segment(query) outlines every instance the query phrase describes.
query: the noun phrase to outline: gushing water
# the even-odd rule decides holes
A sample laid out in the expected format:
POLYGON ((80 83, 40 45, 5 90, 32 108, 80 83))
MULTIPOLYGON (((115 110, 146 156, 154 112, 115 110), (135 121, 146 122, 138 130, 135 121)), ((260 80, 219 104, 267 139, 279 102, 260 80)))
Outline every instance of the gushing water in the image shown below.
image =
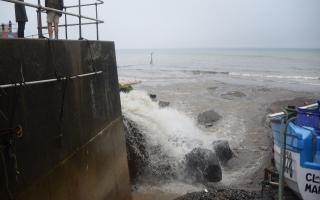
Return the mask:
POLYGON ((164 108, 159 107, 158 102, 152 101, 146 92, 134 90, 129 93, 121 93, 122 110, 125 117, 135 122, 144 136, 147 144, 147 150, 149 150, 151 166, 159 166, 164 165, 164 162, 169 165, 175 176, 181 176, 183 173, 183 164, 185 155, 190 152, 193 148, 200 147, 207 148, 212 141, 216 139, 214 135, 210 135, 202 131, 196 126, 195 121, 176 109, 168 107, 164 108))

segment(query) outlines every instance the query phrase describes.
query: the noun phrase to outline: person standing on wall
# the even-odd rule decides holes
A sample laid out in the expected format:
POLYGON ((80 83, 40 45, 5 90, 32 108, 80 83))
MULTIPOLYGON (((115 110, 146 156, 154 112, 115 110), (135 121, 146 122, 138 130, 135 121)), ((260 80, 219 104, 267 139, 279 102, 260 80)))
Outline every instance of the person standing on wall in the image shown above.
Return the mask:
MULTIPOLYGON (((49 38, 52 39, 53 35, 53 28, 54 26, 55 38, 56 39, 58 39, 58 30, 59 18, 61 17, 62 13, 58 13, 53 11, 47 11, 47 18, 48 28, 49 38)), ((48 7, 59 10, 63 10, 64 5, 63 0, 45 0, 45 6, 48 7)))
MULTIPOLYGON (((25 25, 28 20, 26 12, 25 5, 21 4, 15 3, 15 13, 16 21, 18 24, 18 37, 20 38, 24 38, 24 35, 25 25)), ((18 1, 24 2, 24 0, 20 0, 18 1)))

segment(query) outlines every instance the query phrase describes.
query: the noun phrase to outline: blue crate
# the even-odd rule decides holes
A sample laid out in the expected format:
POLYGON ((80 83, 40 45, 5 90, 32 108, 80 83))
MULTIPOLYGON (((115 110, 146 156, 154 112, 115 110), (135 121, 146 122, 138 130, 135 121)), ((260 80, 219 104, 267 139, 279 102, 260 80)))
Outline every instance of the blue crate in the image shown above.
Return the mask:
POLYGON ((298 108, 297 111, 298 111, 297 115, 296 124, 300 126, 310 127, 315 129, 319 134, 320 132, 320 101, 318 101, 318 107, 316 108, 310 109, 306 109, 298 108))

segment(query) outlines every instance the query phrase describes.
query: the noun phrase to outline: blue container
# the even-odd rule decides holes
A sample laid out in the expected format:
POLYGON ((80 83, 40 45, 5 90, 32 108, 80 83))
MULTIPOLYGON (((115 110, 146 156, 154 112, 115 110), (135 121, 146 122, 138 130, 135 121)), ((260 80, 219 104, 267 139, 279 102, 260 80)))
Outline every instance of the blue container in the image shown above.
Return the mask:
POLYGON ((317 136, 316 145, 316 149, 314 157, 314 162, 320 164, 320 136, 317 136))
POLYGON ((297 110, 298 112, 296 122, 297 125, 302 126, 314 128, 319 134, 320 132, 320 101, 318 101, 318 107, 313 109, 306 109, 298 108, 297 110))

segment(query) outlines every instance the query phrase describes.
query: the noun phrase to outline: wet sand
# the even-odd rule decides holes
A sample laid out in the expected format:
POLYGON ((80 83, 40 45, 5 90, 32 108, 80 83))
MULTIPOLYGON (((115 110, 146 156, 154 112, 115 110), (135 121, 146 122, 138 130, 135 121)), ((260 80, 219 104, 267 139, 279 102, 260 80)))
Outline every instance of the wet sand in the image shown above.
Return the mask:
MULTIPOLYGON (((204 132, 229 141, 231 147, 235 153, 235 157, 231 159, 223 169, 223 180, 219 183, 212 183, 211 186, 220 185, 236 188, 257 191, 261 189, 260 183, 263 179, 263 169, 271 165, 270 161, 272 157, 272 144, 271 131, 265 122, 266 114, 281 111, 281 108, 288 104, 296 105, 297 104, 302 105, 306 103, 315 103, 309 100, 320 98, 320 89, 318 93, 312 93, 301 91, 296 91, 280 88, 268 88, 261 86, 227 84, 222 82, 213 80, 207 81, 199 79, 188 83, 177 83, 164 85, 148 84, 140 84, 135 86, 135 89, 147 90, 150 93, 157 94, 159 100, 170 102, 170 106, 179 110, 185 113, 192 118, 196 119, 197 115, 202 112, 213 109, 221 115, 222 119, 209 128, 201 127, 204 132)), ((175 190, 172 187, 172 191, 165 191, 164 195, 154 192, 155 195, 146 193, 133 193, 134 199, 171 199, 177 196, 170 194, 175 190)), ((181 195, 181 192, 177 192, 177 195, 181 195)))

